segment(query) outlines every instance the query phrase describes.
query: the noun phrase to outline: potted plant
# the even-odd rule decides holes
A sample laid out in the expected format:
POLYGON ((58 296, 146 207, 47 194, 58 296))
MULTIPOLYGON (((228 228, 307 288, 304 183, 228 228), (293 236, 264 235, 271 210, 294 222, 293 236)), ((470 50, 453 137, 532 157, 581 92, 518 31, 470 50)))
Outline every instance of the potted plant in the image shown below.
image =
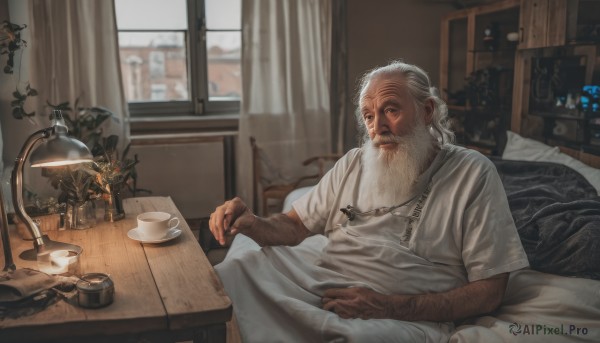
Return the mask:
MULTIPOLYGON (((65 122, 69 128, 69 134, 84 142, 90 149, 95 158, 95 162, 90 164, 82 164, 75 167, 66 167, 44 168, 42 174, 48 177, 52 186, 61 191, 57 201, 52 202, 39 200, 33 196, 29 197, 36 206, 27 206, 27 212, 31 211, 41 216, 58 213, 62 214, 71 213, 68 221, 73 228, 84 228, 93 225, 95 221, 95 212, 92 207, 95 199, 103 199, 106 204, 106 210, 115 214, 104 217, 108 220, 118 220, 124 216, 120 198, 122 189, 128 189, 135 197, 137 190, 135 165, 139 162, 136 155, 133 159, 125 159, 130 146, 125 149, 121 160, 117 151, 118 136, 114 135, 107 137, 103 136, 102 124, 114 116, 110 110, 97 106, 79 106, 79 97, 72 108, 69 102, 64 102, 54 105, 47 101, 48 108, 61 110, 65 122)), ((15 69, 15 54, 27 46, 27 42, 21 38, 21 32, 28 26, 19 25, 4 21, 0 27, 0 55, 7 55, 7 60, 3 70, 5 74, 13 74, 15 69)), ((28 112, 24 110, 25 101, 30 97, 38 94, 27 82, 23 91, 19 90, 20 80, 17 74, 15 90, 12 96, 16 99, 11 102, 13 118, 19 119, 35 116, 35 111, 28 112)), ((56 226, 53 217, 52 226, 56 226)))
POLYGON ((139 190, 136 183, 137 175, 135 167, 139 162, 136 154, 133 159, 127 158, 130 144, 126 148, 120 158, 117 148, 119 136, 113 135, 102 139, 104 144, 96 146, 92 153, 94 153, 96 166, 98 167, 97 181, 101 186, 102 193, 101 197, 104 201, 105 209, 104 220, 109 221, 115 221, 124 217, 124 213, 122 203, 122 196, 121 192, 125 189, 129 189, 134 196, 139 190))
MULTIPOLYGON (((124 218, 121 195, 122 189, 128 189, 135 196, 136 192, 145 190, 137 189, 137 175, 135 167, 139 162, 136 154, 133 159, 127 158, 129 144, 124 150, 123 154, 119 157, 118 148, 119 137, 117 135, 103 136, 101 126, 104 122, 114 115, 110 110, 100 107, 84 107, 78 106, 78 98, 73 109, 67 101, 57 105, 47 104, 54 109, 60 109, 71 134, 86 144, 94 157, 94 163, 82 164, 72 168, 56 168, 47 170, 45 175, 49 177, 53 186, 62 191, 59 202, 66 202, 72 211, 95 199, 102 199, 105 207, 104 220, 115 221, 124 218)), ((72 215, 71 220, 71 225, 78 225, 75 221, 72 215)), ((85 210, 80 211, 85 214, 85 210)))

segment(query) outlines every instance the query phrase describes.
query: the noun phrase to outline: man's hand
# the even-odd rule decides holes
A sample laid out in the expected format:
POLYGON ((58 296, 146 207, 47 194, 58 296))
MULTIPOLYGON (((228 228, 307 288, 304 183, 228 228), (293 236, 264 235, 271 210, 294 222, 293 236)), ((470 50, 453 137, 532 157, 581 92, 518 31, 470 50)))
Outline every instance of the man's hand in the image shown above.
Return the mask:
POLYGON ((228 233, 232 235, 239 233, 245 233, 251 229, 257 218, 240 198, 237 197, 216 208, 214 212, 210 215, 209 226, 212 233, 215 238, 221 245, 225 245, 225 234, 228 233))
MULTIPOLYGON (((366 288, 350 287, 352 288, 335 288, 325 291, 322 301, 324 310, 331 311, 337 314, 342 318, 347 319, 353 318, 370 319, 392 318, 392 310, 389 297, 366 288)), ((405 295, 407 303, 407 311, 410 297, 405 295)))
POLYGON ((220 206, 210 215, 209 226, 212 233, 216 240, 223 246, 226 242, 225 238, 226 234, 233 235, 238 233, 242 233, 256 241, 260 246, 277 245, 297 245, 313 233, 306 228, 294 210, 284 214, 277 214, 267 218, 256 217, 241 199, 236 197, 220 206))
POLYGON ((427 321, 444 322, 453 321, 491 312, 501 304, 508 279, 508 273, 503 273, 481 280, 470 282, 463 286, 441 293, 432 293, 416 295, 386 295, 364 288, 328 289, 324 294, 322 301, 324 310, 332 311, 344 318, 378 319, 383 318, 410 321, 427 321))

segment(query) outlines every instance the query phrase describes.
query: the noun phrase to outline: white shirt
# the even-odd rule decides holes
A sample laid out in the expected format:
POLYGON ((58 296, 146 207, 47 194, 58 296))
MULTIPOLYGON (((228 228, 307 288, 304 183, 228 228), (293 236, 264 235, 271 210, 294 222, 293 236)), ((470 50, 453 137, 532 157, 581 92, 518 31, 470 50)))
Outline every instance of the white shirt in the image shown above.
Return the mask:
POLYGON ((414 199, 391 213, 375 216, 357 216, 351 222, 339 209, 351 205, 363 212, 375 209, 376 195, 365 193, 361 177, 363 168, 360 149, 351 150, 327 173, 316 187, 294 203, 293 207, 306 227, 313 232, 324 234, 329 239, 318 262, 320 266, 340 273, 355 280, 366 283, 381 293, 417 294, 448 291, 464 284, 528 266, 528 262, 513 221, 501 181, 492 162, 478 152, 451 145, 444 145, 429 168, 420 178, 414 192, 406 200, 414 199))

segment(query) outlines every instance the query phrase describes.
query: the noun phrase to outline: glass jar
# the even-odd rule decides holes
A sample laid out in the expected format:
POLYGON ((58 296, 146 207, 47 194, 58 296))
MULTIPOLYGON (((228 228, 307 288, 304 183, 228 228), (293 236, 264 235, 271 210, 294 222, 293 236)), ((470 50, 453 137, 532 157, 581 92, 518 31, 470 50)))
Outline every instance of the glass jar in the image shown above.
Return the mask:
POLYGON ((104 221, 114 222, 125 218, 125 213, 123 208, 122 197, 121 199, 120 189, 119 185, 110 185, 110 187, 106 187, 111 191, 107 194, 104 194, 103 197, 105 210, 104 217, 104 221))
POLYGON ((67 205, 67 220, 70 229, 87 229, 96 226, 96 210, 95 205, 93 201, 87 201, 80 205, 67 205))

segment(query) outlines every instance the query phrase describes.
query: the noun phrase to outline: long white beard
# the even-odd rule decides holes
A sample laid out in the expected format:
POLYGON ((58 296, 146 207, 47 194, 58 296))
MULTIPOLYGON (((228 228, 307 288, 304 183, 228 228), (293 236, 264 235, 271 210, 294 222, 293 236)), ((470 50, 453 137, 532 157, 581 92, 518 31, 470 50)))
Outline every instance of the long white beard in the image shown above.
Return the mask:
POLYGON ((412 134, 405 136, 382 137, 376 136, 373 140, 366 143, 362 157, 363 167, 362 181, 367 191, 373 195, 373 200, 381 206, 391 206, 402 201, 412 190, 419 177, 424 171, 434 149, 433 138, 424 123, 420 122, 416 124, 412 134), (382 149, 377 147, 377 142, 386 138, 399 142, 397 149, 391 150, 382 149))

